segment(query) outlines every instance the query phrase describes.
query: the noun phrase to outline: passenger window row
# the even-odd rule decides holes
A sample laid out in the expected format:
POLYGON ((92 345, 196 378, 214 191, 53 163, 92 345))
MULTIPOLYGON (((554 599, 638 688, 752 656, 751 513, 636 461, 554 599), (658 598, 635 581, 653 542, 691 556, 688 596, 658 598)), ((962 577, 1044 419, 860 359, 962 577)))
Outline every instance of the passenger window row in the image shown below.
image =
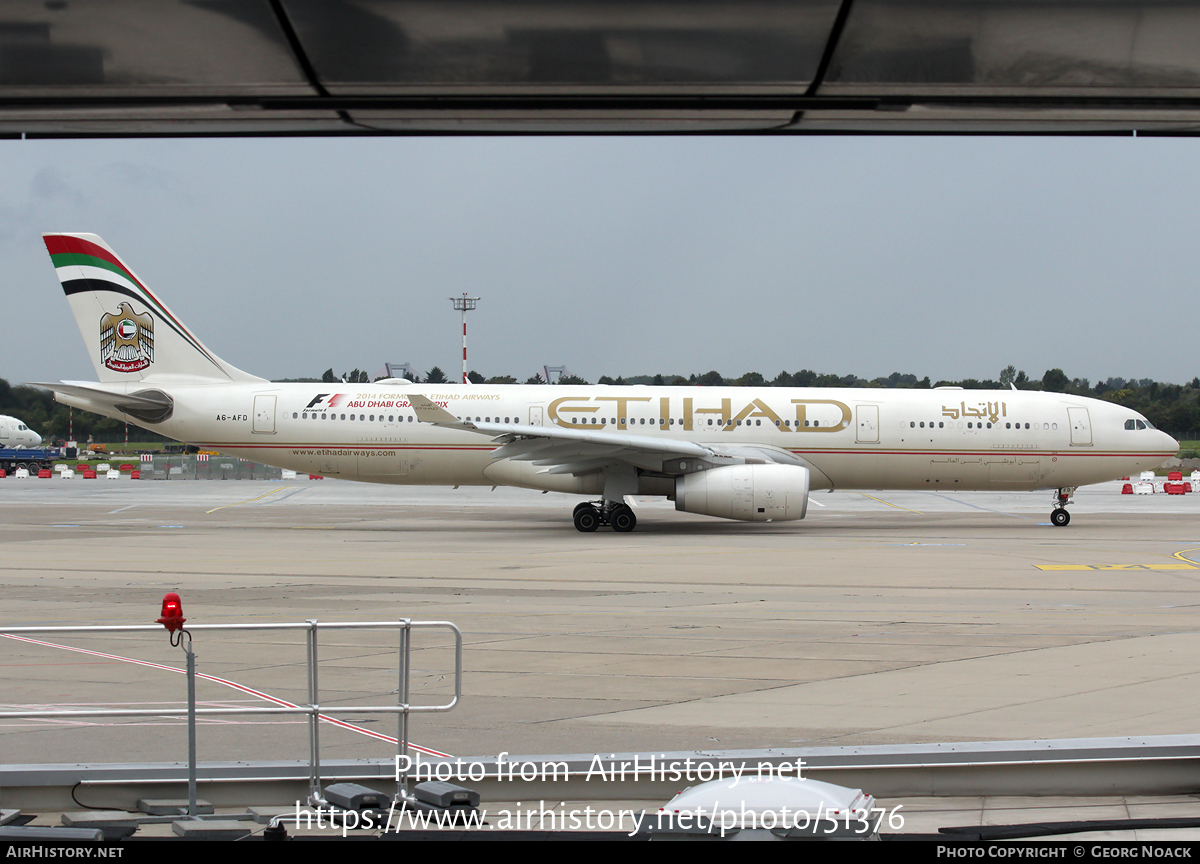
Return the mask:
MULTIPOLYGON (((415 417, 411 415, 406 417, 393 415, 340 414, 326 412, 292 412, 292 419, 374 422, 414 422, 415 417)), ((708 418, 697 418, 697 423, 709 426, 762 426, 762 419, 726 420, 708 418)), ((571 425, 604 425, 617 423, 617 418, 581 418, 572 417, 570 421, 571 425)), ((487 417, 475 416, 474 422, 519 423, 519 418, 514 416, 496 417, 487 417)), ((663 427, 678 425, 682 426, 684 422, 682 418, 658 418, 659 425, 663 427)), ((622 423, 628 422, 629 425, 646 425, 646 418, 620 418, 622 423)), ((790 420, 774 420, 774 426, 791 428, 793 424, 790 420)), ((820 427, 820 420, 804 420, 803 427, 820 427)), ((650 418, 649 423, 653 427, 655 418, 650 418)), ((800 421, 796 420, 795 427, 800 428, 800 421)))
MULTIPOLYGON (((385 415, 355 415, 338 414, 311 412, 293 412, 292 419, 317 420, 342 420, 370 422, 385 422, 385 415)), ((405 418, 389 414, 386 418, 386 422, 405 422, 405 418)), ((414 422, 414 416, 407 416, 407 422, 414 422)))
MULTIPOLYGON (((1023 423, 1019 423, 1006 422, 1003 427, 1007 429, 1022 430, 1037 429, 1037 424, 1023 423)), ((989 429, 993 428, 993 423, 989 422, 985 423, 981 422, 967 421, 965 425, 966 429, 981 429, 985 428, 989 429)), ((935 424, 933 421, 925 422, 911 421, 907 424, 909 428, 926 428, 927 424, 930 429, 935 428, 935 424)), ((1057 423, 1043 423, 1042 428, 1047 430, 1052 429, 1057 430, 1057 423)), ((943 420, 936 423, 936 428, 946 428, 946 424, 943 420)), ((1134 421, 1128 421, 1125 428, 1133 428, 1129 424, 1134 421)), ((958 427, 963 429, 963 424, 960 420, 958 427)), ((950 423, 950 428, 954 428, 954 424, 950 423)), ((997 422, 996 426, 998 429, 999 425, 997 422)), ((905 425, 902 422, 901 427, 905 425)))

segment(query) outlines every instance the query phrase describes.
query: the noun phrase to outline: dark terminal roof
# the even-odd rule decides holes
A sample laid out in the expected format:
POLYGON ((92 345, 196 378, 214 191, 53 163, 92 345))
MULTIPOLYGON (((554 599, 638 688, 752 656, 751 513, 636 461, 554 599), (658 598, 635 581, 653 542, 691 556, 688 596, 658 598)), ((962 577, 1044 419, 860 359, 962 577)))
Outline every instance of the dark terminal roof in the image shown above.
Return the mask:
POLYGON ((1200 126, 1200 5, 1186 0, 720 0, 5 0, 0 7, 0 136, 234 135, 757 132, 794 133, 906 133, 1193 134, 1200 126))

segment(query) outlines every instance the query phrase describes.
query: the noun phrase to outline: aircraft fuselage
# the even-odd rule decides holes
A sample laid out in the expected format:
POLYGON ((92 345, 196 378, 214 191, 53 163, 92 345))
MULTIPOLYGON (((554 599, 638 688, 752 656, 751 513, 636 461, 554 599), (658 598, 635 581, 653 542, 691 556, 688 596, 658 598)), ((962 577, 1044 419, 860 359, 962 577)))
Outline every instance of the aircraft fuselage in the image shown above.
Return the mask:
MULTIPOLYGON (((1109 480, 1158 465, 1175 452, 1175 440, 1147 425, 1138 413, 1100 400, 1044 392, 1008 391, 608 386, 260 384, 230 384, 169 387, 175 406, 170 418, 151 427, 201 447, 307 473, 381 483, 449 485, 510 485, 592 495, 603 491, 603 475, 547 474, 527 462, 492 461, 498 445, 480 434, 419 422, 405 394, 420 393, 458 417, 492 423, 620 433, 689 441, 717 447, 761 447, 786 451, 811 468, 811 488, 1013 490, 1071 487, 1109 480)), ((640 494, 672 494, 660 471, 642 471, 640 494)), ((137 393, 146 385, 98 385, 109 391, 137 393)), ((78 398, 73 404, 95 411, 98 407, 78 398)), ((119 419, 138 420, 110 410, 119 419)))

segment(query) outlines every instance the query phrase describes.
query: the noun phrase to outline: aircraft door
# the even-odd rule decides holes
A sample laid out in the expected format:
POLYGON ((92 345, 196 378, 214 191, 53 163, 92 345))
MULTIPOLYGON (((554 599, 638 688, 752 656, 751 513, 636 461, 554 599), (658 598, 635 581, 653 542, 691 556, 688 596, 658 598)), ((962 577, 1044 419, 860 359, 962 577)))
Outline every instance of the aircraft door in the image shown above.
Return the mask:
POLYGON ((879 410, 877 405, 857 405, 856 409, 857 413, 857 443, 879 443, 879 410))
POLYGON ((1068 415, 1071 427, 1071 446, 1092 446, 1092 436, 1088 409, 1084 407, 1068 407, 1068 415))
POLYGON ((275 430, 275 414, 277 397, 273 395, 256 395, 254 399, 254 411, 252 432, 262 434, 273 434, 275 430))

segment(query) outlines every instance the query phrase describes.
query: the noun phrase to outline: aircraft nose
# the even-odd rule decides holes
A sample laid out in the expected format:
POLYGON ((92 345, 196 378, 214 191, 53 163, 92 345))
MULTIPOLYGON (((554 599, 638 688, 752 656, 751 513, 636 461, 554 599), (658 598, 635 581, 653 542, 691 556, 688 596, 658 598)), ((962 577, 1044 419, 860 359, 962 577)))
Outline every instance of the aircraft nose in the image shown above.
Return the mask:
POLYGON ((1165 451, 1170 451, 1172 455, 1178 452, 1179 448, 1179 442, 1167 433, 1159 431, 1162 438, 1162 449, 1165 451))

